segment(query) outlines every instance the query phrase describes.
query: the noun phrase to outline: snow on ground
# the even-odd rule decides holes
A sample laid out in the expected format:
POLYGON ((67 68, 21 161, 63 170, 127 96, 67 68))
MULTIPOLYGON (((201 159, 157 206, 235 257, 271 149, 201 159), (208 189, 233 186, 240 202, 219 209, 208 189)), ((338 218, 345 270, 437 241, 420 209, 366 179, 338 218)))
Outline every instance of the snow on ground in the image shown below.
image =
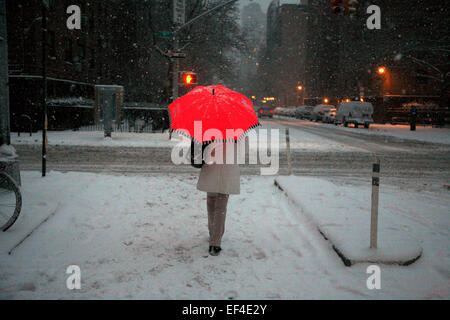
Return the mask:
MULTIPOLYGON (((381 266, 381 290, 368 290, 366 286, 368 263, 345 267, 328 243, 320 236, 315 227, 274 185, 272 176, 242 176, 241 194, 230 197, 226 230, 222 245, 223 251, 219 257, 207 255, 208 242, 205 194, 195 190, 197 175, 177 174, 129 177, 86 173, 67 173, 51 172, 43 179, 38 172, 22 171, 24 205, 21 216, 14 226, 0 237, 0 299, 92 299, 96 298, 167 299, 379 299, 403 298, 424 299, 432 298, 449 299, 449 253, 448 214, 449 200, 446 195, 409 193, 393 187, 383 187, 380 197, 383 214, 397 215, 401 222, 397 227, 420 239, 425 255, 408 268, 392 265, 381 266), (8 256, 6 252, 14 242, 14 234, 24 232, 24 225, 32 225, 56 209, 55 214, 8 256), (66 285, 66 267, 77 264, 81 269, 81 290, 67 290, 66 285)), ((338 197, 349 211, 360 204, 358 194, 348 194, 345 187, 339 195, 327 194, 325 190, 318 190, 317 209, 323 210, 329 197, 338 197)))
POLYGON ((416 140, 426 142, 438 143, 443 144, 450 144, 450 128, 437 128, 429 126, 417 126, 415 131, 411 131, 409 125, 402 125, 380 124, 372 124, 368 129, 360 128, 356 128, 339 126, 339 129, 353 132, 358 129, 358 133, 367 134, 374 134, 378 135, 394 137, 399 139, 412 140, 416 140))
MULTIPOLYGON (((290 148, 299 151, 329 152, 367 152, 366 150, 359 148, 350 146, 327 138, 309 133, 300 129, 291 128, 289 128, 290 148)), ((285 128, 278 124, 264 121, 262 126, 255 130, 261 135, 264 134, 268 137, 269 147, 272 140, 270 138, 272 129, 278 129, 278 139, 280 143, 280 148, 281 150, 286 148, 286 137, 285 128), (263 134, 260 130, 266 130, 263 134)), ((255 147, 254 143, 251 147, 255 147)))
POLYGON ((16 158, 17 156, 15 149, 10 145, 9 145, 4 144, 0 146, 0 158, 5 159, 12 158, 16 158))
MULTIPOLYGON (((181 136, 173 135, 171 140, 169 140, 169 133, 144 133, 122 132, 113 132, 111 138, 105 138, 103 131, 77 131, 67 130, 65 131, 48 131, 47 134, 48 144, 52 146, 95 146, 99 147, 103 146, 114 147, 159 147, 174 146, 182 140, 181 136)), ((20 137, 15 133, 11 133, 11 144, 15 145, 22 144, 33 144, 38 145, 42 143, 42 131, 30 135, 23 132, 20 137)))
MULTIPOLYGON (((396 202, 398 194, 382 194, 378 220, 378 249, 369 249, 370 237, 371 201, 371 185, 358 186, 340 185, 321 179, 308 177, 282 176, 276 178, 277 183, 286 192, 287 196, 299 206, 299 210, 318 227, 324 235, 345 257, 353 262, 395 263, 400 264, 417 259, 423 252, 419 239, 415 239, 415 232, 408 228, 404 228, 404 217, 397 212, 397 208, 392 206, 392 202, 396 202), (347 207, 350 202, 352 204, 351 208, 347 207)), ((448 214, 434 216, 435 221, 448 229, 448 214)))
POLYGON ((354 133, 370 135, 376 135, 393 137, 399 139, 410 140, 414 140, 426 142, 445 144, 450 144, 450 128, 440 128, 429 126, 416 125, 416 131, 411 131, 409 125, 376 124, 371 124, 368 130, 360 126, 354 129, 353 125, 349 125, 349 127, 337 126, 330 124, 312 122, 305 120, 300 120, 289 117, 284 117, 278 116, 277 119, 304 122, 314 126, 324 126, 354 133))
MULTIPOLYGON (((105 138, 103 132, 97 131, 48 131, 48 144, 52 146, 94 146, 99 147, 103 146, 112 147, 172 147, 180 143, 182 144, 186 141, 185 137, 174 133, 170 141, 168 133, 138 133, 120 132, 112 133, 112 138, 105 138)), ((290 128, 290 149, 321 152, 326 151, 340 151, 344 152, 357 151, 365 152, 364 150, 346 145, 312 134, 299 130, 290 128)), ((265 122, 263 126, 255 130, 257 140, 251 140, 250 148, 255 149, 260 145, 261 134, 267 137, 268 147, 270 150, 271 136, 271 129, 277 129, 276 135, 278 136, 280 149, 286 149, 285 131, 283 127, 265 122), (267 131, 260 131, 264 129, 267 131)), ((12 145, 27 144, 41 145, 42 141, 42 133, 38 132, 30 136, 24 133, 19 137, 14 132, 11 136, 11 141, 12 145)))

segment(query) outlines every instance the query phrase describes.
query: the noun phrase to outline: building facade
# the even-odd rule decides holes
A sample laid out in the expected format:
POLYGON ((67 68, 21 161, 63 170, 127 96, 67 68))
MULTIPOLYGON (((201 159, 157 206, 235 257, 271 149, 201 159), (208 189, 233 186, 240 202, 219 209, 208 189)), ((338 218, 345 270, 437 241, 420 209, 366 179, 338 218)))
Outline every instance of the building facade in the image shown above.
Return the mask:
MULTIPOLYGON (((153 47, 153 34, 151 30, 152 16, 161 4, 157 1, 89 0, 75 0, 65 1, 49 0, 49 6, 47 10, 46 59, 48 86, 47 94, 50 107, 53 100, 61 104, 81 100, 82 104, 91 105, 94 98, 94 86, 98 84, 107 85, 122 85, 125 89, 125 100, 132 102, 160 102, 161 90, 164 80, 167 76, 167 62, 153 47), (70 5, 80 6, 82 17, 81 30, 69 30, 65 24, 70 15, 66 11, 70 5)), ((9 56, 9 69, 11 109, 11 123, 13 127, 19 116, 24 115, 40 120, 36 114, 41 112, 42 80, 42 0, 6 0, 9 56)), ((55 119, 49 118, 50 123, 55 119)))
POLYGON ((241 18, 242 32, 247 44, 247 49, 244 54, 242 54, 240 66, 239 70, 242 87, 240 91, 248 96, 254 96, 257 91, 257 83, 256 81, 259 62, 259 58, 261 51, 265 46, 266 34, 266 17, 258 3, 250 3, 242 9, 241 18))
POLYGON ((385 0, 359 1, 356 13, 351 15, 335 15, 331 13, 330 0, 308 0, 292 4, 292 2, 274 1, 270 5, 267 16, 267 45, 266 54, 260 76, 266 76, 266 81, 270 81, 272 93, 285 106, 291 105, 299 95, 294 89, 297 82, 302 85, 305 99, 315 103, 326 97, 332 102, 336 103, 342 99, 366 97, 401 96, 440 98, 442 105, 448 105, 448 79, 444 79, 448 72, 448 49, 450 33, 448 22, 449 6, 438 0, 419 0, 394 2, 385 0), (370 30, 366 23, 369 16, 366 9, 371 5, 377 5, 381 10, 381 29, 370 30), (386 72, 381 74, 376 71, 382 66, 386 72))

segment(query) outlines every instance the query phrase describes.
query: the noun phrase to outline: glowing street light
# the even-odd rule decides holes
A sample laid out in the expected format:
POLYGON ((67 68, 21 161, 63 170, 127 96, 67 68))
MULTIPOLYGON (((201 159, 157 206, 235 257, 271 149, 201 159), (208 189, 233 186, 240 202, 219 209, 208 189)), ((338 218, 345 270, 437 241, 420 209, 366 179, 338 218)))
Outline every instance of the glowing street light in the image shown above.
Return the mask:
POLYGON ((385 73, 386 72, 386 68, 384 67, 379 67, 377 71, 379 75, 380 74, 381 75, 385 73))
POLYGON ((326 99, 325 97, 324 102, 326 105, 329 101, 329 99, 327 98, 326 99))
POLYGON ((300 84, 297 88, 300 92, 303 88, 300 84))

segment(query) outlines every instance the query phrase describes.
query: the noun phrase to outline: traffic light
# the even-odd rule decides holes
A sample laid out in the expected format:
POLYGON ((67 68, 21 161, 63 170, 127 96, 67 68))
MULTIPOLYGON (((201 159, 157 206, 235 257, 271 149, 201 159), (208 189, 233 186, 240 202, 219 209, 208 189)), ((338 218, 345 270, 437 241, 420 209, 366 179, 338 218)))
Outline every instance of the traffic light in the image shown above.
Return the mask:
POLYGON ((351 15, 356 13, 357 9, 358 1, 356 0, 346 0, 346 14, 350 14, 351 15))
POLYGON ((180 75, 181 75, 180 83, 183 85, 188 86, 194 85, 197 84, 197 74, 193 72, 189 71, 182 71, 180 75))
POLYGON ((344 5, 344 0, 330 0, 331 8, 331 13, 335 15, 340 15, 344 14, 345 10, 344 5))

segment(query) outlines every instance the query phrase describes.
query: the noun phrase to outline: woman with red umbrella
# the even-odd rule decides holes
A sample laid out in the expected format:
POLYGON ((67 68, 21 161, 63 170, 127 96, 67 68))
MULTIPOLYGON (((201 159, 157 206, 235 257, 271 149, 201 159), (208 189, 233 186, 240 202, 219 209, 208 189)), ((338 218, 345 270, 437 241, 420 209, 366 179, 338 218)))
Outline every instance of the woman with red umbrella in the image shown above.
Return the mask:
POLYGON ((169 107, 171 119, 171 129, 192 139, 191 148, 191 158, 195 167, 201 167, 197 189, 207 193, 207 205, 209 236, 209 254, 216 256, 221 252, 221 241, 224 234, 228 200, 230 194, 240 194, 240 172, 237 158, 240 142, 244 142, 243 138, 249 130, 260 125, 250 100, 241 94, 233 91, 223 86, 219 86, 197 87, 184 96, 173 102, 169 107))

